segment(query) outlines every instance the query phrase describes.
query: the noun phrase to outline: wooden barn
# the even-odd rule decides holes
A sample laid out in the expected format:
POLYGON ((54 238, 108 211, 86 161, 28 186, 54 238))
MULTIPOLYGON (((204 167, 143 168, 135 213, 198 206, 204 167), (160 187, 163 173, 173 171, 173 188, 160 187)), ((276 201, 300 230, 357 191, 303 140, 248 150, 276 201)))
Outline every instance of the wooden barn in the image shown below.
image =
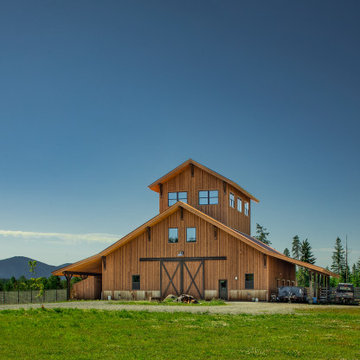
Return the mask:
POLYGON ((290 258, 250 236, 250 223, 252 202, 259 202, 256 198, 233 181, 190 159, 149 185, 149 188, 159 194, 159 214, 98 254, 57 270, 52 274, 66 276, 69 285, 72 276, 81 276, 83 280, 73 285, 72 296, 76 298, 93 299, 97 298, 132 299, 165 298, 169 293, 178 295, 185 293, 204 299, 221 298, 231 300, 249 300, 255 298, 262 300, 269 300, 270 294, 280 285, 292 285, 296 284, 295 265, 309 269, 312 287, 315 296, 320 286, 329 286, 329 276, 336 275, 326 269, 290 258))

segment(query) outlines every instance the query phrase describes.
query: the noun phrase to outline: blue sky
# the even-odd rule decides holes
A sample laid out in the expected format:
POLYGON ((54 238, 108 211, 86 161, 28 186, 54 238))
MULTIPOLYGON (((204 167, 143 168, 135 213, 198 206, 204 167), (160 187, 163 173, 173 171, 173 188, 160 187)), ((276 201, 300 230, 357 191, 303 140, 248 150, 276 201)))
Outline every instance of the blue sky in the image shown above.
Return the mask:
POLYGON ((23 1, 1 2, 0 10, 0 258, 23 255, 53 264, 75 261, 95 253, 158 213, 157 194, 147 188, 148 184, 190 157, 232 179, 260 199, 260 203, 253 205, 252 224, 259 223, 268 228, 273 246, 282 251, 296 234, 309 239, 320 265, 330 264, 332 248, 337 236, 348 237, 352 262, 360 258, 360 169, 359 165, 360 63, 360 3, 356 1, 122 1, 23 1))

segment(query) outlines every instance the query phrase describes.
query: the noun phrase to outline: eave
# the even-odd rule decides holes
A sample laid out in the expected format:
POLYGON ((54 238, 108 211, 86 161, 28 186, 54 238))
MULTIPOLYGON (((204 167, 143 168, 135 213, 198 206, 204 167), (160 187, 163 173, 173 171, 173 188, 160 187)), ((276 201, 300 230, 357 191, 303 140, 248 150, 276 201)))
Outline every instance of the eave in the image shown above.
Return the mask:
POLYGON ((189 158, 188 160, 181 164, 177 167, 158 179, 148 186, 153 191, 160 193, 160 185, 168 181, 173 178, 179 174, 188 166, 192 164, 197 167, 229 184, 247 196, 252 200, 259 203, 259 200, 240 186, 236 183, 220 174, 195 161, 189 158))

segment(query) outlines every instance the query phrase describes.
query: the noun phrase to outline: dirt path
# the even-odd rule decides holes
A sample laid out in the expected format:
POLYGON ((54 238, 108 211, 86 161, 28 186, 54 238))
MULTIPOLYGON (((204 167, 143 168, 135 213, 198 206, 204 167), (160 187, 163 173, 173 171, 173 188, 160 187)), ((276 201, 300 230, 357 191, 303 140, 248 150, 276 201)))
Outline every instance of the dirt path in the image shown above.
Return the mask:
MULTIPOLYGON (((316 305, 279 303, 266 303, 244 302, 229 302, 225 305, 219 306, 175 306, 153 305, 123 305, 115 304, 110 301, 69 301, 71 302, 49 303, 44 303, 45 308, 67 308, 88 309, 109 310, 113 311, 124 310, 128 310, 158 312, 178 312, 205 313, 203 312, 218 314, 239 314, 243 313, 252 314, 289 314, 294 312, 299 309, 303 309, 320 308, 316 305)), ((0 305, 0 310, 11 310, 37 308, 41 307, 41 304, 20 304, 18 305, 0 305)), ((327 305, 326 309, 345 307, 347 306, 341 306, 327 305)))

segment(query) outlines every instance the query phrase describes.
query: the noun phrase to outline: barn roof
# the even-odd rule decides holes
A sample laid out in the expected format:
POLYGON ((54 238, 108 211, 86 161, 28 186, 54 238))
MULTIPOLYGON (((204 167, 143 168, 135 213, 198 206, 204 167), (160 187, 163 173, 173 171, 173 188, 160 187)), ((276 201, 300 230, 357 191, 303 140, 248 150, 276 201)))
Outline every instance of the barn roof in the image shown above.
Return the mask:
POLYGON ((246 195, 252 200, 258 203, 259 200, 240 186, 236 183, 220 174, 197 162, 191 159, 184 162, 177 167, 166 174, 152 183, 148 187, 152 190, 159 193, 160 191, 160 184, 164 183, 168 181, 176 176, 181 173, 184 169, 192 164, 197 167, 224 181, 232 186, 241 192, 246 195))
POLYGON ((300 261, 286 256, 269 246, 264 244, 255 238, 229 227, 188 204, 187 204, 180 201, 175 204, 153 218, 111 245, 99 253, 95 255, 51 272, 54 275, 62 276, 66 271, 73 272, 88 272, 101 274, 101 258, 111 253, 134 239, 146 231, 147 227, 153 226, 177 211, 180 207, 196 215, 250 246, 265 254, 296 265, 307 268, 313 271, 324 274, 329 276, 338 277, 338 275, 328 270, 318 266, 300 261))

